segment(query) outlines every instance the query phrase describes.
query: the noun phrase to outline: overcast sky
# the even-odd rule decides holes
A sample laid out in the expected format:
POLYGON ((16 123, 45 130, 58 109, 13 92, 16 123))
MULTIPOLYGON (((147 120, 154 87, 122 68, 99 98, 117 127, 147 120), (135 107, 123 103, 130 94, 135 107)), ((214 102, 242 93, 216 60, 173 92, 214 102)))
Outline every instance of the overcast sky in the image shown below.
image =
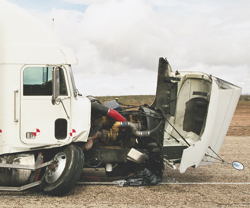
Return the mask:
POLYGON ((160 56, 167 57, 174 70, 195 71, 202 71, 219 77, 242 87, 244 93, 250 94, 250 0, 244 0, 127 0, 44 0, 40 1, 28 0, 7 0, 27 10, 47 23, 51 25, 53 17, 55 21, 54 27, 56 32, 63 43, 74 50, 79 62, 74 68, 75 76, 80 90, 86 94, 101 95, 155 94, 158 60, 160 56))

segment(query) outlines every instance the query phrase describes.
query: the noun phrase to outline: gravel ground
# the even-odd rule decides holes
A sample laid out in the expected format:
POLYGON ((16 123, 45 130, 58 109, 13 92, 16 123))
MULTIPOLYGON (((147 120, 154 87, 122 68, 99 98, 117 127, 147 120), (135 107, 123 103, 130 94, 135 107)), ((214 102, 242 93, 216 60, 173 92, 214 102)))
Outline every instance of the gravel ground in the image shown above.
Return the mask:
MULTIPOLYGON (((10 193, 4 192, 0 193, 1 196, 0 207, 48 207, 71 207, 75 208, 86 207, 118 207, 122 208, 129 207, 198 207, 250 207, 250 185, 246 184, 240 185, 233 185, 219 184, 209 185, 205 184, 199 185, 185 185, 175 184, 173 185, 162 185, 151 187, 122 187, 102 185, 94 186, 82 186, 78 185, 70 195, 65 197, 51 197, 34 191, 30 191, 19 193, 10 193)), ((186 173, 182 174, 172 170, 166 170, 167 177, 173 181, 182 182, 250 182, 250 159, 249 155, 250 149, 250 136, 241 137, 227 136, 225 140, 221 153, 225 160, 230 161, 237 160, 243 162, 245 166, 245 171, 240 171, 234 170, 229 166, 219 164, 215 164, 208 166, 200 167, 197 169, 189 169, 186 173)))
POLYGON ((229 129, 227 133, 228 135, 241 136, 249 136, 250 134, 250 102, 248 101, 240 101, 238 105, 233 118, 229 129))

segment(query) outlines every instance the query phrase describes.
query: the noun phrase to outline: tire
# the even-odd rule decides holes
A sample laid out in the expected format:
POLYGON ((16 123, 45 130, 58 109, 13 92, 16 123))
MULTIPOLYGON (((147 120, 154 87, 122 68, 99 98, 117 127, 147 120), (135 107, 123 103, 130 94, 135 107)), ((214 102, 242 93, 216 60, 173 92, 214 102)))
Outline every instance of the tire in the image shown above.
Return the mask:
POLYGON ((45 171, 42 182, 42 190, 47 194, 57 196, 62 196, 67 194, 71 191, 75 184, 80 178, 82 171, 84 163, 84 155, 82 150, 77 146, 73 144, 70 144, 55 154, 54 158, 57 162, 55 166, 48 166, 45 171))

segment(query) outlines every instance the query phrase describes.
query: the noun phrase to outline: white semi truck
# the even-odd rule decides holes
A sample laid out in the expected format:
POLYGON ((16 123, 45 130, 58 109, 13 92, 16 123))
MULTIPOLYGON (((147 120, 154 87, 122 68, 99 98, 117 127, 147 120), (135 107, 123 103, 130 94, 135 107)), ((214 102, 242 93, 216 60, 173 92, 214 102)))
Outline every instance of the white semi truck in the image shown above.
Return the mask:
POLYGON ((207 164, 217 158, 241 92, 239 87, 215 77, 204 73, 194 72, 173 72, 167 60, 161 57, 159 61, 157 89, 155 100, 152 105, 134 106, 127 106, 114 101, 103 104, 93 98, 81 96, 76 88, 71 66, 75 61, 74 56, 58 44, 52 33, 32 16, 19 9, 14 9, 8 4, 1 1, 0 10, 0 164, 0 190, 9 191, 20 191, 39 185, 43 191, 49 194, 60 195, 68 193, 79 178, 84 167, 95 168, 102 167, 106 168, 107 175, 124 176, 140 172, 140 178, 143 174, 151 178, 146 184, 154 184, 160 181, 164 162, 173 165, 177 164, 180 172, 184 173, 188 167, 197 167, 203 164, 207 164))

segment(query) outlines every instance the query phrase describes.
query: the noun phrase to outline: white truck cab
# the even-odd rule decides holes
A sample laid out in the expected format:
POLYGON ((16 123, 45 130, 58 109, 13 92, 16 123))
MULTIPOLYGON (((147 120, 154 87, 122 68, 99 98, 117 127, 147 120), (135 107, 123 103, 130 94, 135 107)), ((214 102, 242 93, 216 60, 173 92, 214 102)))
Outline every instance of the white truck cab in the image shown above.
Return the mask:
MULTIPOLYGON (((0 106, 0 164, 1 170, 6 167, 11 168, 12 172, 6 173, 1 172, 1 176, 4 181, 10 181, 10 183, 4 182, 1 185, 8 185, 5 190, 9 190, 9 184, 21 185, 26 184, 30 181, 30 177, 42 167, 50 165, 56 160, 58 161, 62 160, 62 167, 67 167, 72 164, 64 159, 75 157, 79 160, 82 156, 76 148, 68 144, 87 141, 90 127, 90 120, 91 106, 88 98, 80 96, 75 86, 71 65, 75 63, 76 59, 69 50, 64 48, 59 44, 50 28, 46 27, 39 21, 21 9, 14 6, 2 0, 0 3, 0 95, 1 99, 0 106), (39 150, 53 149, 66 146, 59 155, 53 154, 48 158, 40 155, 39 150), (11 179, 9 175, 13 175, 11 179)), ((48 187, 57 180, 62 173, 54 171, 53 180, 48 176, 51 172, 48 166, 46 170, 47 174, 44 180, 48 187)), ((47 192, 63 192, 57 191, 58 183, 56 186, 48 188, 47 192)), ((72 168, 72 172, 80 172, 82 165, 72 168)), ((71 177, 77 178, 75 174, 71 177)), ((67 186, 70 184, 65 184, 62 186, 67 186)))
POLYGON ((54 38, 49 29, 44 27, 40 22, 36 21, 32 17, 21 11, 8 10, 8 4, 5 9, 1 9, 0 20, 1 25, 0 48, 0 95, 2 98, 0 104, 0 125, 1 133, 0 154, 19 152, 37 149, 38 148, 49 148, 66 145, 74 141, 86 141, 89 132, 90 124, 90 101, 85 97, 79 97, 75 87, 71 64, 75 62, 75 58, 65 49, 60 46, 54 38), (53 95, 58 92, 56 100, 53 101, 53 95))

